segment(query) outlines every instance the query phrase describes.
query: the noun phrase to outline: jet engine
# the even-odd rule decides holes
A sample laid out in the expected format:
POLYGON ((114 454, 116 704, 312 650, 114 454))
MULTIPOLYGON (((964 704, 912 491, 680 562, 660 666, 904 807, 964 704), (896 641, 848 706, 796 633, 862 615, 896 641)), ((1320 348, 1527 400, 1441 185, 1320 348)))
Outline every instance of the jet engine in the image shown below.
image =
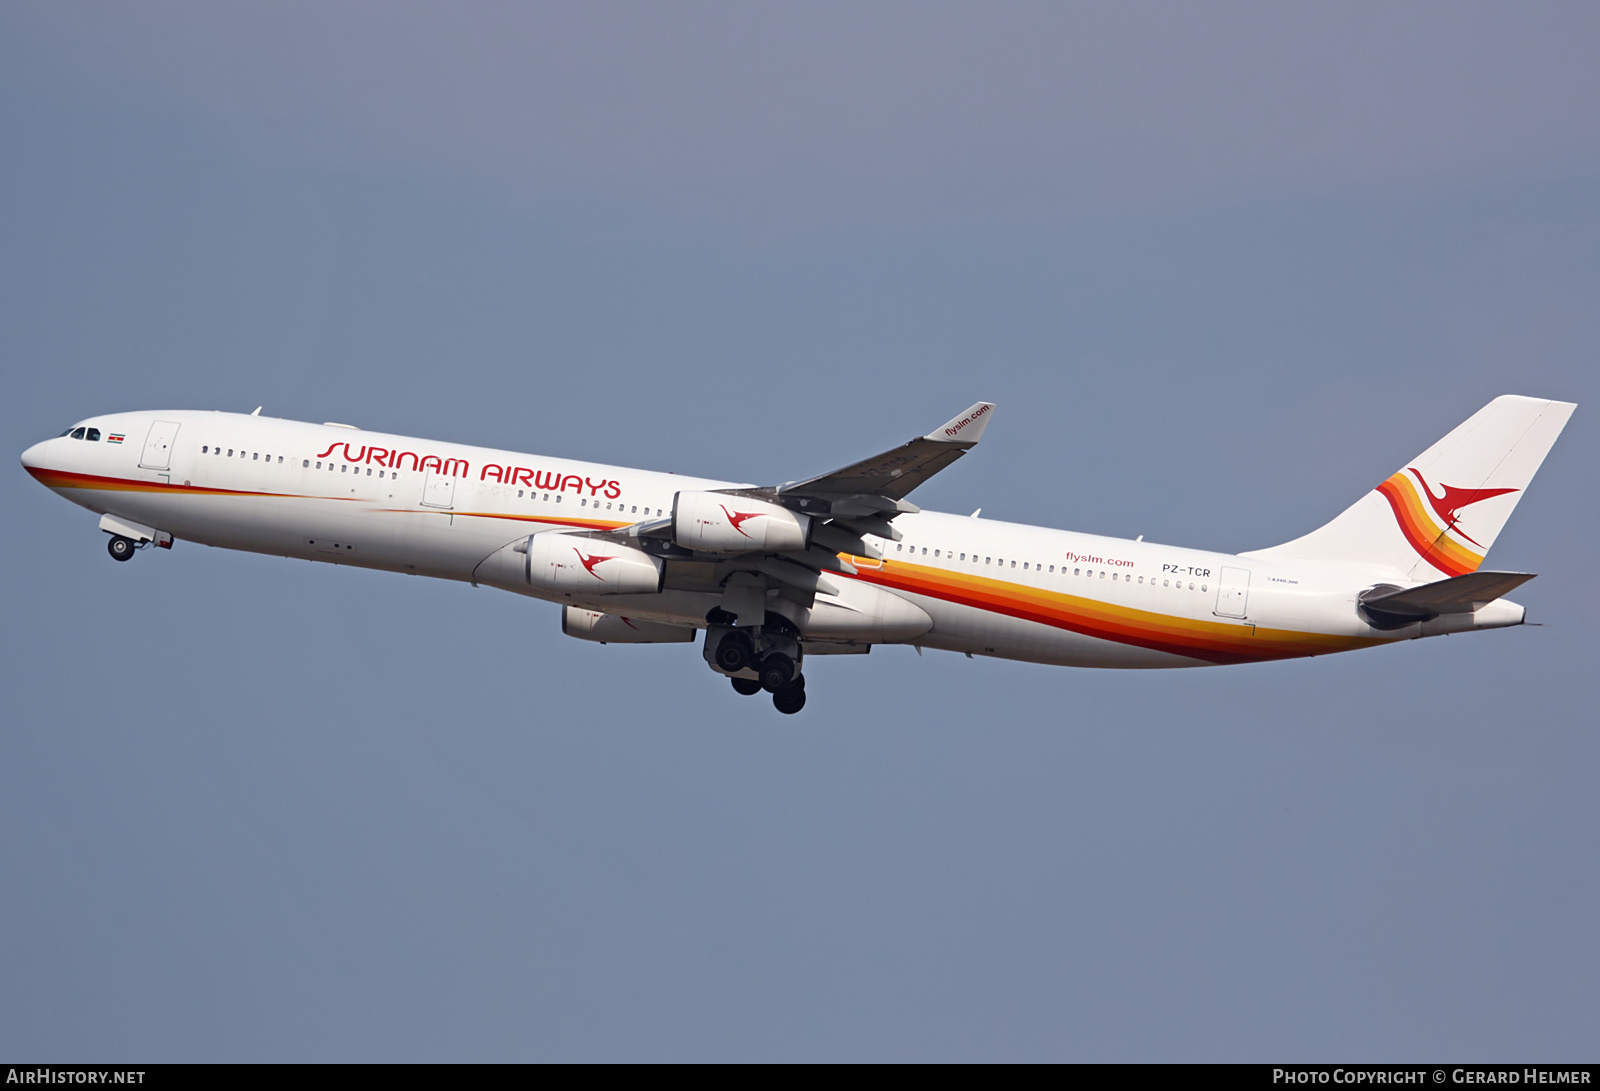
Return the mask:
POLYGON ((654 593, 660 591, 663 574, 663 562, 640 549, 584 536, 552 531, 533 535, 526 541, 527 577, 529 585, 542 589, 570 594, 625 594, 654 593))
POLYGON ((692 642, 697 636, 697 629, 687 626, 667 625, 619 615, 593 611, 569 605, 563 608, 562 631, 567 635, 575 638, 603 643, 651 644, 692 642))
POLYGON ((779 505, 724 493, 687 491, 676 494, 673 510, 673 536, 678 546, 701 551, 730 553, 804 551, 807 547, 811 520, 809 516, 791 511, 779 505))

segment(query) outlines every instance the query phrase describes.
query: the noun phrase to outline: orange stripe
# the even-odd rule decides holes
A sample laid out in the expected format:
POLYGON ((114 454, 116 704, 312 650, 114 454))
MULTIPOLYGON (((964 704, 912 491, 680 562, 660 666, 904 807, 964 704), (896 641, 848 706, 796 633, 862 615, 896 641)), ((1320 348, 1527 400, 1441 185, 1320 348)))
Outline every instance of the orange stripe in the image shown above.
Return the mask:
POLYGON ((886 560, 881 568, 859 568, 857 577, 863 581, 1031 621, 1101 639, 1220 664, 1302 657, 1368 646, 1380 642, 1375 639, 1256 628, 1244 625, 1181 618, 978 576, 959 574, 900 561, 886 560))
MULTIPOLYGON (((901 561, 885 560, 879 568, 866 567, 868 559, 840 555, 858 563, 858 580, 1032 621, 1097 638, 1221 664, 1307 656, 1367 646, 1381 641, 1194 620, 1118 606, 1083 597, 1051 592, 981 576, 960 574, 901 561)), ((140 481, 29 468, 29 473, 48 487, 116 491, 347 500, 355 498, 231 490, 140 481)), ((458 515, 605 530, 632 525, 607 521, 559 519, 534 515, 418 509, 379 509, 393 513, 458 515)), ((1420 507, 1413 488, 1410 497, 1420 507)))
MULTIPOLYGON (((54 489, 82 489, 99 491, 165 493, 295 498, 301 494, 246 491, 181 485, 159 481, 141 481, 27 467, 28 472, 47 487, 54 489)), ((340 497, 315 497, 319 499, 353 499, 340 497)))
MULTIPOLYGON (((336 500, 361 503, 361 498, 224 489, 175 484, 161 481, 141 481, 74 473, 29 467, 28 472, 47 487, 54 489, 79 489, 116 492, 172 493, 192 495, 336 500)), ((447 514, 578 527, 594 530, 610 530, 632 525, 627 522, 563 519, 504 513, 462 511, 446 509, 377 509, 386 512, 412 514, 447 514)))
MULTIPOLYGON (((492 512, 466 511, 443 509, 422 511, 426 513, 465 516, 573 527, 594 530, 615 530, 632 525, 632 523, 574 519, 492 512)), ((396 512, 410 514, 418 513, 417 509, 378 509, 385 512, 396 512)))
POLYGON ((1403 535, 1418 555, 1438 570, 1452 577, 1468 574, 1477 570, 1485 558, 1456 542, 1428 514, 1421 497, 1411 480, 1403 471, 1395 473, 1376 489, 1389 502, 1403 535))

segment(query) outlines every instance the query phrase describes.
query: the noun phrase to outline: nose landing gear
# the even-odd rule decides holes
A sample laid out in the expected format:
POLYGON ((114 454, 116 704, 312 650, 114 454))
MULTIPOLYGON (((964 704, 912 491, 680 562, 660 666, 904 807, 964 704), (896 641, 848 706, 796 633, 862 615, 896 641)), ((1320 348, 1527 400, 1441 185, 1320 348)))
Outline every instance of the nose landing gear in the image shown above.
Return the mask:
POLYGON ((113 559, 120 562, 125 562, 133 556, 137 547, 135 542, 121 535, 112 535, 108 542, 108 552, 113 559))

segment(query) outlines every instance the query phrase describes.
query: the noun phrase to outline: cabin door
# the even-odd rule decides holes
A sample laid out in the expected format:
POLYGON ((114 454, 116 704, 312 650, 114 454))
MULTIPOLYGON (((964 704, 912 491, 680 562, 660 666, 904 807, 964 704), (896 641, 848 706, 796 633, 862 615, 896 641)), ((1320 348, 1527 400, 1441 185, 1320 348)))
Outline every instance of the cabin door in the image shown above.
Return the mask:
POLYGON ((155 421, 150 429, 140 462, 141 468, 160 470, 170 469, 171 449, 175 436, 180 427, 179 423, 166 421, 155 421))
POLYGON ((1247 602, 1250 571, 1238 568, 1223 567, 1219 578, 1215 614, 1222 617, 1241 618, 1247 617, 1247 602))

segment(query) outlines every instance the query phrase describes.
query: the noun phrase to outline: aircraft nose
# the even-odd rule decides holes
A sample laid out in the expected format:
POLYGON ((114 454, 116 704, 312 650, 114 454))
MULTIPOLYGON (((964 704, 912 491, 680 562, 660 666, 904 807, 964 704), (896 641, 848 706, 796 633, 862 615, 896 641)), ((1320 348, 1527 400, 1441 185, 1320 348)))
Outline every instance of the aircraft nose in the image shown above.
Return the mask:
POLYGON ((31 470, 46 467, 47 463, 46 452, 50 442, 46 440, 35 444, 25 450, 21 456, 21 462, 24 468, 31 470))

